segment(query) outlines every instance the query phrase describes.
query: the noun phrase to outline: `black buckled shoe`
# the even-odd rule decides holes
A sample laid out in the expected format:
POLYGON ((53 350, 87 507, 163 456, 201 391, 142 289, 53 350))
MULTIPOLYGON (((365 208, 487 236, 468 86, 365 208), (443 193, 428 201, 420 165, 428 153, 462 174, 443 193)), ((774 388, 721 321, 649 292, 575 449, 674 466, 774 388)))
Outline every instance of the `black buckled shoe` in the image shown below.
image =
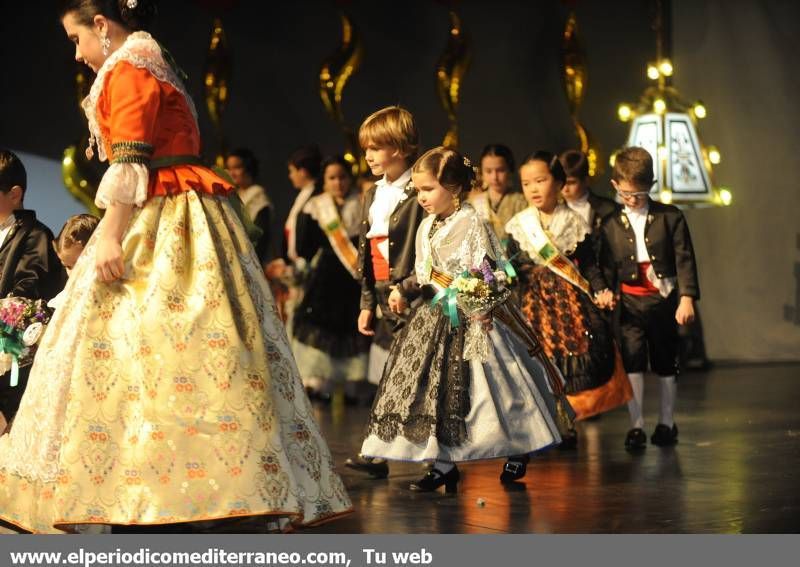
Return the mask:
POLYGON ((650 439, 651 443, 658 446, 672 446, 678 443, 678 430, 675 424, 671 428, 663 424, 658 424, 656 427, 654 432, 650 439))
POLYGON ((645 449, 647 444, 647 437, 644 431, 640 428, 632 428, 627 434, 625 442, 625 448, 630 451, 639 451, 645 449))
POLYGON ((387 477, 389 473, 389 468, 387 462, 383 460, 377 460, 363 457, 361 454, 354 458, 348 458, 345 463, 347 467, 357 471, 366 473, 376 479, 383 479, 387 477))
POLYGON ((578 442, 578 433, 574 428, 570 428, 566 434, 562 435, 562 441, 558 447, 559 449, 566 450, 573 450, 577 448, 578 442))
POLYGON ((430 469, 421 479, 413 482, 409 485, 410 490, 421 492, 430 492, 435 491, 443 485, 447 494, 452 494, 457 492, 457 485, 460 478, 458 469, 454 466, 449 472, 443 473, 435 468, 430 469))
POLYGON ((530 460, 528 455, 522 456, 515 456, 508 459, 504 466, 500 476, 501 483, 508 483, 516 481, 524 477, 526 473, 528 461, 530 460))

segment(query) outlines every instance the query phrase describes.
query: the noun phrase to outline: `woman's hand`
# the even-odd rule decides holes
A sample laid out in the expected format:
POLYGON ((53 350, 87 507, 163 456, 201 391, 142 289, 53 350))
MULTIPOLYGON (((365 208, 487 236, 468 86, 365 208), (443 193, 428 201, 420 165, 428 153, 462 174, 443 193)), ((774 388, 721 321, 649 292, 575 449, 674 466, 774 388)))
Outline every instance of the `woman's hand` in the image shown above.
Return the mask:
POLYGON ((405 299, 401 293, 396 285, 391 287, 391 291, 388 300, 389 307, 391 311, 397 314, 401 314, 407 307, 407 303, 405 299))
POLYGON ((375 332, 372 328, 373 310, 363 309, 360 312, 358 319, 358 329, 361 334, 368 336, 374 336, 375 332))
POLYGON ((695 313, 693 305, 694 299, 689 296, 682 296, 675 316, 676 320, 679 325, 687 325, 692 323, 695 318, 695 313))
POLYGON ((102 237, 98 240, 96 252, 96 270, 98 279, 106 283, 110 283, 122 277, 125 269, 122 257, 122 250, 120 242, 113 238, 102 237))
POLYGON ((109 206, 98 228, 99 233, 95 255, 95 263, 98 280, 108 283, 115 281, 124 275, 124 266, 121 243, 125 234, 133 212, 134 205, 114 202, 109 206))

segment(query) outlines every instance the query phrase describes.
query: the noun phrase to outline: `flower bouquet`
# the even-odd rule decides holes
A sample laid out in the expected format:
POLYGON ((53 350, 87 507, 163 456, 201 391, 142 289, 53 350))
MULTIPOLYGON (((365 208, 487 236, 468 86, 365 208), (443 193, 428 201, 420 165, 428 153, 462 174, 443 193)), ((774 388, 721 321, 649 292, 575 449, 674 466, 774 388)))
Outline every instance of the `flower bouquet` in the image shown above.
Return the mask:
POLYGON ((433 304, 441 302, 444 313, 448 316, 453 327, 460 325, 458 314, 459 309, 471 319, 466 331, 464 360, 484 360, 488 357, 489 342, 480 320, 490 314, 494 308, 506 302, 511 293, 507 286, 512 276, 511 270, 494 271, 488 260, 484 259, 480 266, 466 271, 454 278, 450 284, 433 298, 433 304))
POLYGON ((9 297, 0 300, 0 373, 4 374, 11 371, 11 386, 16 386, 18 369, 32 363, 38 343, 42 336, 52 314, 52 310, 48 308, 45 300, 34 300, 18 297, 9 297))

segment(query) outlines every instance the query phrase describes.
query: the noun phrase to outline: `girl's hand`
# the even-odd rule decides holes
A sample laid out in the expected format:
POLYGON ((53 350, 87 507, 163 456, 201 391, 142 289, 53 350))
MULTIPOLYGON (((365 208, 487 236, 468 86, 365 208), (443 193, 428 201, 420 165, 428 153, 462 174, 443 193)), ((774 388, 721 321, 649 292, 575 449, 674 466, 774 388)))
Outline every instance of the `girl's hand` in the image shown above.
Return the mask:
POLYGON ((679 325, 687 325, 692 323, 695 318, 695 313, 693 305, 693 298, 688 296, 681 296, 680 303, 676 312, 675 318, 679 325))
POLYGON ((122 257, 122 250, 120 242, 112 238, 102 238, 97 242, 96 259, 96 271, 98 279, 106 283, 110 283, 122 277, 124 273, 124 263, 122 257))
POLYGON ((596 294, 595 301, 596 305, 602 309, 607 309, 611 310, 615 308, 616 303, 614 295, 611 290, 606 289, 596 294))
POLYGON ((397 314, 401 314, 407 307, 407 303, 405 299, 399 291, 397 286, 392 286, 391 288, 392 290, 389 296, 388 301, 389 307, 391 311, 397 314))
POLYGON ((358 319, 358 329, 361 334, 368 336, 374 336, 374 330, 372 328, 373 310, 363 309, 360 312, 358 319))
POLYGON ((485 314, 477 315, 473 316, 472 319, 480 323, 483 330, 487 332, 493 330, 493 317, 491 311, 485 314))

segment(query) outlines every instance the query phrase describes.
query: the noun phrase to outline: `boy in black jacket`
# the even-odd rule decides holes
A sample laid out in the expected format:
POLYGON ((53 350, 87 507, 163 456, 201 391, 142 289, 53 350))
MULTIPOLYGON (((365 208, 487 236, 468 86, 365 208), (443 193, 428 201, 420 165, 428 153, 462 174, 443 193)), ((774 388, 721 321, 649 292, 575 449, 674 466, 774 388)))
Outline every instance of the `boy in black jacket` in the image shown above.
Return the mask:
POLYGON ((644 375, 648 367, 661 378, 661 404, 659 422, 651 438, 653 445, 665 446, 677 444, 678 431, 673 419, 679 346, 678 325, 690 324, 695 319, 694 303, 700 296, 694 252, 686 220, 677 207, 652 201, 648 196, 654 181, 653 161, 649 153, 641 147, 629 147, 620 152, 616 158, 612 174, 612 183, 624 205, 602 222, 602 263, 605 273, 610 276, 620 297, 620 343, 625 369, 631 381, 635 397, 628 403, 632 426, 624 442, 627 448, 633 450, 645 448, 647 440, 642 413, 644 375))
MULTIPOLYGON (((358 268, 362 289, 358 329, 362 334, 374 337, 387 356, 394 334, 405 324, 406 300, 390 301, 390 293, 414 272, 416 231, 425 213, 416 198, 416 192, 411 183, 411 167, 416 158, 418 147, 418 133, 413 117, 409 111, 397 106, 382 108, 365 119, 359 130, 359 141, 365 152, 365 157, 373 175, 381 177, 374 186, 364 193, 360 236, 358 268), (380 309, 382 318, 376 321, 376 309, 380 309)), ((388 466, 384 460, 359 458, 347 459, 346 466, 367 473, 376 478, 388 476, 388 466)), ((378 354, 373 347, 371 357, 378 354)))
MULTIPOLYGON (((23 204, 27 182, 26 171, 20 159, 11 151, 0 147, 0 297, 12 296, 48 300, 60 292, 66 282, 66 274, 53 246, 53 233, 37 219, 34 211, 24 209, 23 204)), ((18 386, 11 388, 9 372, 0 377, 0 434, 4 431, 16 413, 27 382, 30 366, 20 369, 18 386)))

